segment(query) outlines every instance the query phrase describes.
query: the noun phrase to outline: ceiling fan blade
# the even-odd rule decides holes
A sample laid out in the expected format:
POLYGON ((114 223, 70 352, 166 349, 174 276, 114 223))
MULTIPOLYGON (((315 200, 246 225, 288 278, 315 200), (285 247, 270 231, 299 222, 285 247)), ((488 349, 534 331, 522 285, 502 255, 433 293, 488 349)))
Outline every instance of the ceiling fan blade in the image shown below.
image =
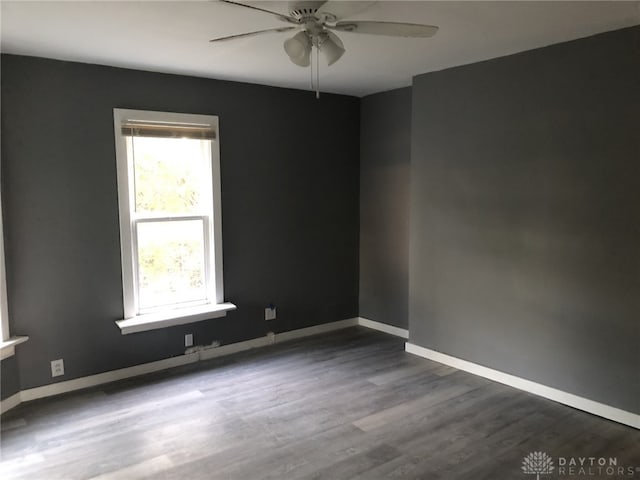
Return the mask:
POLYGON ((318 8, 316 15, 324 15, 332 17, 327 19, 331 21, 335 21, 355 15, 367 9, 378 2, 375 1, 347 1, 329 0, 318 8))
POLYGON ((219 0, 220 2, 237 6, 242 7, 269 14, 273 16, 282 21, 290 23, 299 24, 298 20, 283 14, 251 5, 246 4, 233 1, 229 0, 219 0))
POLYGON ((209 40, 210 43, 219 42, 254 36, 263 34, 272 33, 280 33, 289 31, 294 30, 298 27, 282 27, 262 30, 240 34, 238 34, 217 38, 209 40))
POLYGON ((426 25, 406 23, 391 22, 373 21, 345 21, 337 23, 334 27, 328 27, 336 30, 354 33, 364 33, 368 34, 401 37, 430 37, 436 34, 438 30, 437 26, 426 25))

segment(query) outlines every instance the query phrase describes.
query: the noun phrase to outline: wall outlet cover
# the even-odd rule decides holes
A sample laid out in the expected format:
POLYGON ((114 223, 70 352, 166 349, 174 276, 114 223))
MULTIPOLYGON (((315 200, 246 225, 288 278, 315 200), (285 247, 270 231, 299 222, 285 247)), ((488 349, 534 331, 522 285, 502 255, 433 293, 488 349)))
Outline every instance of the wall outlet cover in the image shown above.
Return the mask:
POLYGON ((51 371, 52 377, 55 377, 64 375, 64 363, 63 359, 59 359, 51 361, 51 371))
POLYGON ((189 333, 190 334, 185 334, 184 343, 185 341, 185 347, 189 347, 193 346, 193 334, 189 333))
POLYGON ((265 308, 265 320, 272 320, 276 319, 276 307, 269 307, 265 308))

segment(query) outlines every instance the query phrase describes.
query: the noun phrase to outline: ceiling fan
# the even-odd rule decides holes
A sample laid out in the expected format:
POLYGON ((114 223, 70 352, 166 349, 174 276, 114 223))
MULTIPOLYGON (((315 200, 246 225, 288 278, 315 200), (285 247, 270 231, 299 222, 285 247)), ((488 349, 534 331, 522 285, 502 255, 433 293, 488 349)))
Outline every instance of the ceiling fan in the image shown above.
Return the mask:
MULTIPOLYGON (((289 24, 285 26, 211 39, 210 42, 222 42, 270 33, 280 33, 298 31, 293 36, 284 41, 284 50, 294 64, 304 68, 310 66, 313 47, 324 56, 329 66, 338 61, 345 52, 344 44, 334 32, 361 33, 397 37, 432 37, 438 30, 437 26, 408 23, 358 20, 342 20, 361 12, 373 5, 376 1, 288 1, 289 14, 286 15, 259 7, 230 0, 220 0, 221 2, 268 14, 278 20, 289 24)), ((318 56, 316 52, 316 77, 318 73, 318 56)), ((318 96, 318 86, 316 81, 316 93, 318 96)))

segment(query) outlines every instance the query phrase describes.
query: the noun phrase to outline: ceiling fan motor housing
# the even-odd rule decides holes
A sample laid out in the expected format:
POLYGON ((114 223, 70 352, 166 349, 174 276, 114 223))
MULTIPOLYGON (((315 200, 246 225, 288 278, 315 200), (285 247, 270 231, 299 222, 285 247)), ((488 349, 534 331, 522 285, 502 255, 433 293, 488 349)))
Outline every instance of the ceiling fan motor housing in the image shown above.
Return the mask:
POLYGON ((298 1, 290 1, 288 6, 289 10, 289 15, 295 19, 303 23, 313 20, 332 21, 336 20, 334 16, 326 13, 320 14, 317 13, 319 8, 326 2, 324 1, 317 1, 302 0, 298 1))

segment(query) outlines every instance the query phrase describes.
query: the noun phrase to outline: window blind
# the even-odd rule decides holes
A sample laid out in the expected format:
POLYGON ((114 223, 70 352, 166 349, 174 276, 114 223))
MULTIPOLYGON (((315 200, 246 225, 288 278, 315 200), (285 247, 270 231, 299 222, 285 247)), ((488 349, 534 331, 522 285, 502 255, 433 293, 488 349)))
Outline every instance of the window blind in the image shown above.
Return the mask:
POLYGON ((148 123, 129 121, 121 124, 121 131, 124 136, 153 137, 158 138, 183 138, 196 139, 213 140, 217 137, 215 129, 208 125, 186 124, 174 124, 148 123))

